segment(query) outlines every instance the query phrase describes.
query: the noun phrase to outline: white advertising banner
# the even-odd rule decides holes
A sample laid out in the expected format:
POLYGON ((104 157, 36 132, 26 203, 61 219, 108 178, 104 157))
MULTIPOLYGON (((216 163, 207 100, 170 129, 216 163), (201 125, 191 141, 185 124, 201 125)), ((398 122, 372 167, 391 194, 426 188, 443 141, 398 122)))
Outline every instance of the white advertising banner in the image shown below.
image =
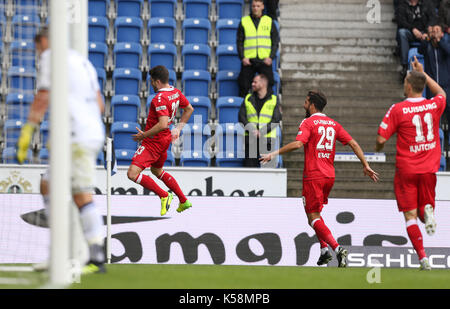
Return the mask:
MULTIPOLYGON (((145 196, 113 195, 112 200, 112 262, 117 263, 251 265, 305 266, 315 266, 320 252, 318 241, 313 229, 308 225, 301 198, 237 197, 190 197, 194 207, 180 214, 175 211, 178 205, 176 197, 167 215, 163 217, 159 216, 160 202, 156 196, 145 196)), ((398 212, 396 202, 392 200, 330 199, 323 212, 323 218, 338 242, 349 249, 349 266, 358 267, 368 266, 395 267, 418 267, 418 261, 407 236, 405 224, 402 214, 398 212)), ((48 250, 48 229, 42 227, 42 221, 34 222, 35 212, 43 208, 41 197, 36 194, 0 194, 0 263, 31 263, 45 261, 48 250)), ((436 206, 437 232, 432 238, 425 233, 423 225, 419 224, 423 234, 424 244, 434 268, 450 268, 450 201, 437 201, 436 206)), ((95 200, 102 214, 106 215, 106 196, 97 194, 95 200)), ((330 266, 336 265, 335 257, 330 266)))
MULTIPOLYGON (((201 196, 268 196, 285 197, 287 192, 287 169, 257 168, 224 168, 214 167, 208 168, 168 167, 165 168, 176 180, 186 195, 201 196)), ((41 175, 45 172, 47 166, 37 165, 24 167, 19 165, 9 165, 1 164, 0 169, 0 193, 39 193, 39 184, 41 175)), ((112 194, 150 195, 150 193, 141 186, 129 180, 127 176, 127 167, 119 166, 116 174, 111 177, 112 185, 112 194)), ((98 167, 96 177, 98 185, 96 189, 96 194, 106 194, 106 170, 102 167, 98 167)), ((162 188, 167 188, 164 183, 153 177, 162 188)), ((152 174, 147 170, 143 174, 152 174)))

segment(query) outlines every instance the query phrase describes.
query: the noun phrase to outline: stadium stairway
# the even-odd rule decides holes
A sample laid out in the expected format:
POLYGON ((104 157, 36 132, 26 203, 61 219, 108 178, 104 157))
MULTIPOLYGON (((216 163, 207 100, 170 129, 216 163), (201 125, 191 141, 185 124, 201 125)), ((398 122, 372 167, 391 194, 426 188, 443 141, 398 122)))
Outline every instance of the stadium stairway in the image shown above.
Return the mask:
MULTIPOLYGON (((304 116, 303 103, 308 90, 321 89, 328 98, 328 104, 324 112, 341 123, 366 152, 374 152, 375 141, 379 124, 388 108, 403 98, 403 88, 399 76, 400 67, 399 62, 393 55, 396 44, 396 25, 391 21, 394 9, 392 0, 367 1, 355 0, 287 0, 280 2, 281 50, 282 87, 283 91, 283 145, 295 140, 299 125, 304 116), (371 13, 373 3, 380 3, 380 23, 370 23, 366 17, 377 17, 371 13)), ((360 162, 335 162, 336 172, 336 181, 330 197, 335 198, 361 198, 394 199, 393 180, 395 169, 395 136, 385 145, 386 163, 372 163, 371 167, 380 173, 380 182, 376 184, 363 174, 360 162)), ((288 171, 288 196, 300 196, 304 157, 303 150, 284 155, 284 165, 288 171)), ((351 152, 351 148, 338 143, 336 152, 351 152)))

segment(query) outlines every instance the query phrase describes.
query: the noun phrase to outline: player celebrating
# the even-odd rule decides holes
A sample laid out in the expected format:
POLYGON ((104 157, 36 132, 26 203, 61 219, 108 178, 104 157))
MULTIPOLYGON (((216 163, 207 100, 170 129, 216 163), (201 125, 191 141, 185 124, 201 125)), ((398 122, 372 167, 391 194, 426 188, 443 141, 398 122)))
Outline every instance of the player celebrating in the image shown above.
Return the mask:
POLYGON ((436 227, 434 216, 435 198, 436 174, 440 165, 441 149, 439 137, 439 123, 446 104, 446 93, 438 84, 423 71, 423 67, 414 57, 413 70, 406 77, 404 81, 404 91, 407 98, 405 101, 392 105, 380 125, 376 142, 376 151, 380 151, 386 142, 393 134, 397 133, 396 173, 394 179, 394 190, 399 211, 404 213, 408 235, 418 255, 422 270, 430 270, 431 268, 424 249, 422 235, 417 223, 417 216, 424 223, 428 235, 433 235, 436 227), (435 96, 429 100, 421 97, 426 84, 435 96))
POLYGON ((338 267, 346 267, 347 250, 339 245, 324 222, 321 214, 323 207, 328 201, 328 196, 333 186, 335 179, 334 160, 336 139, 345 145, 349 145, 362 163, 364 174, 370 177, 374 182, 378 181, 378 174, 371 169, 365 158, 362 150, 358 144, 343 128, 339 123, 323 114, 322 112, 327 103, 326 97, 320 91, 309 91, 304 104, 304 108, 306 112, 306 117, 300 124, 296 140, 273 152, 262 156, 261 163, 266 163, 278 155, 293 151, 304 146, 305 152, 305 159, 303 175, 303 201, 309 224, 315 231, 320 243, 321 253, 317 265, 324 265, 331 261, 332 256, 328 249, 328 244, 335 251, 338 261, 338 267))
POLYGON ((172 193, 167 192, 159 187, 155 181, 148 176, 141 173, 146 167, 151 167, 151 172, 162 181, 178 196, 180 204, 177 211, 182 212, 192 206, 183 193, 175 179, 168 173, 163 170, 163 166, 167 158, 167 151, 171 142, 178 138, 183 127, 189 119, 194 110, 192 106, 181 92, 181 91, 169 85, 169 73, 166 67, 160 65, 150 69, 151 84, 157 93, 151 102, 145 130, 144 132, 137 128, 138 133, 133 135, 133 140, 141 142, 141 146, 137 150, 133 157, 132 162, 128 170, 127 176, 131 180, 156 193, 161 198, 161 215, 165 215, 169 208, 173 197, 172 193), (175 117, 178 107, 180 107, 184 110, 179 123, 172 131, 168 128, 175 117))

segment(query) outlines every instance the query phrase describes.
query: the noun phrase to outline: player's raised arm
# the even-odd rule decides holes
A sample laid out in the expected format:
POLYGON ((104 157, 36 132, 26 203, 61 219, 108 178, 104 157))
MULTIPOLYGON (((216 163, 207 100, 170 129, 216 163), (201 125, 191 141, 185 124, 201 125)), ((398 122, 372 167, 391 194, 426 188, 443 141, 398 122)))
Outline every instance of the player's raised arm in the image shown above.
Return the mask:
POLYGON ((440 85, 424 72, 423 66, 417 59, 415 55, 414 57, 414 62, 413 60, 411 64, 412 64, 413 70, 423 73, 426 77, 426 84, 430 90, 433 95, 433 96, 442 95, 445 99, 446 97, 446 93, 440 85))
POLYGON ((364 152, 356 141, 356 140, 352 139, 348 144, 356 155, 360 161, 362 163, 363 167, 364 174, 368 176, 375 182, 377 182, 379 178, 379 174, 371 169, 371 168, 364 155, 364 152))
POLYGON ((290 152, 300 148, 303 147, 303 143, 300 141, 294 141, 279 149, 267 154, 263 154, 260 159, 261 163, 264 164, 272 160, 275 156, 290 152))

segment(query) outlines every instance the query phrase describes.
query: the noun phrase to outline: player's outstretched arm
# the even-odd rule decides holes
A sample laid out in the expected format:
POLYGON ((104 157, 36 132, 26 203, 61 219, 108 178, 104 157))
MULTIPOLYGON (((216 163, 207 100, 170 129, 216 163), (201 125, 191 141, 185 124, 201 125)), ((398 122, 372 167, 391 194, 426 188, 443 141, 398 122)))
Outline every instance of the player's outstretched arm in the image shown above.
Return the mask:
POLYGON ((379 174, 371 169, 371 168, 369 164, 365 158, 363 150, 361 148, 357 142, 353 139, 348 143, 360 161, 362 163, 363 167, 364 174, 368 176, 376 183, 379 179, 379 174))
POLYGON ((270 153, 262 155, 260 159, 261 163, 264 164, 272 160, 275 156, 290 152, 300 148, 303 146, 303 143, 299 141, 294 141, 284 146, 278 150, 276 150, 270 153))
POLYGON ((384 145, 386 142, 388 140, 380 135, 378 135, 376 140, 375 151, 377 152, 381 151, 384 147, 384 145))

